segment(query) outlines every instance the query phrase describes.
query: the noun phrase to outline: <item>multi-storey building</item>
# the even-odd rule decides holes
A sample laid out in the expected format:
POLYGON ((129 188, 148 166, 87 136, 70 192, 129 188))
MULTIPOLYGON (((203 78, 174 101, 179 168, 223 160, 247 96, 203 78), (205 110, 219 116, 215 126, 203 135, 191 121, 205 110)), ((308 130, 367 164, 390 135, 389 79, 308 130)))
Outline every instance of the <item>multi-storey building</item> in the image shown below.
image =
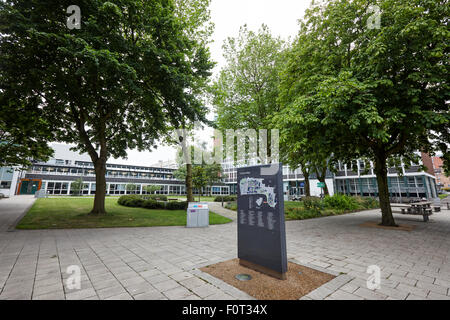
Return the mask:
MULTIPOLYGON (((7 196, 18 194, 32 194, 41 189, 51 195, 72 195, 71 185, 76 179, 80 178, 84 181, 82 194, 87 195, 95 194, 96 187, 94 167, 88 156, 72 152, 67 145, 54 144, 55 158, 45 163, 35 163, 28 170, 20 172, 6 168, 1 168, 0 175, 1 193, 7 196)), ((146 194, 145 185, 156 185, 160 187, 156 194, 163 194, 182 195, 186 193, 185 182, 174 178, 175 167, 168 168, 161 166, 138 166, 108 163, 106 168, 107 195, 138 194, 146 194)), ((419 164, 409 166, 401 165, 401 173, 394 168, 389 168, 388 183, 390 194, 394 201, 405 201, 418 198, 437 198, 437 191, 432 159, 427 154, 421 153, 421 160, 419 164), (420 165, 425 165, 429 170, 420 171, 420 165)), ((373 163, 356 160, 349 166, 339 162, 332 172, 328 169, 325 181, 330 194, 339 193, 364 196, 378 196, 378 190, 376 177, 373 171, 373 163)), ((224 195, 237 193, 237 165, 226 160, 222 165, 225 176, 222 182, 204 190, 204 194, 224 195)), ((305 178, 300 169, 293 170, 287 166, 283 166, 283 189, 286 200, 291 196, 305 195, 305 178)), ((312 172, 309 179, 311 195, 320 196, 323 191, 318 185, 319 180, 312 172)), ((255 165, 256 161, 251 162, 245 165, 255 165)), ((198 194, 197 190, 193 192, 198 194)))
MULTIPOLYGON (((392 200, 401 202, 419 198, 433 198, 437 197, 436 183, 431 158, 428 154, 422 153, 416 153, 421 156, 419 163, 406 166, 402 163, 400 173, 394 168, 388 168, 388 186, 392 200), (427 166, 427 171, 420 171, 421 164, 427 166)), ((378 197, 378 190, 374 166, 372 162, 367 163, 361 160, 354 160, 350 166, 339 162, 333 173, 328 169, 325 181, 330 194, 338 193, 350 195, 369 196, 378 197)), ((284 194, 289 196, 305 194, 305 179, 300 168, 293 170, 287 166, 283 166, 284 194)), ((236 194, 236 167, 228 163, 224 163, 224 172, 229 176, 224 182, 230 185, 230 192, 236 194)), ((310 192, 312 196, 320 196, 323 192, 318 185, 318 180, 315 173, 311 173, 309 178, 310 192)))
MULTIPOLYGON (((36 162, 29 169, 18 174, 18 179, 17 188, 14 189, 16 194, 33 194, 38 190, 45 190, 46 193, 52 195, 69 195, 75 192, 70 188, 74 181, 80 178, 83 180, 82 195, 95 195, 96 187, 94 165, 86 155, 81 155, 75 152, 70 151, 68 146, 59 144, 53 144, 55 152, 54 158, 46 162, 36 162)), ((107 191, 107 195, 140 194, 146 194, 145 186, 150 185, 155 185, 161 188, 154 193, 161 194, 182 195, 186 193, 185 182, 175 178, 173 174, 175 170, 174 168, 168 168, 152 166, 139 166, 108 163, 106 175, 107 191)), ((205 188, 204 194, 211 194, 216 195, 225 194, 229 194, 229 186, 222 183, 218 183, 212 186, 212 193, 209 187, 205 188)), ((198 191, 194 189, 194 194, 198 194, 198 191)))
MULTIPOLYGON (((436 183, 431 158, 427 153, 418 153, 420 160, 418 164, 411 163, 408 167, 403 162, 401 165, 401 172, 398 172, 396 168, 388 168, 388 185, 391 198, 401 202, 409 199, 424 198, 433 198, 437 197, 436 183), (421 165, 426 166, 427 170, 423 171, 419 170, 421 165)), ((341 163, 336 168, 337 172, 334 176, 335 187, 335 192, 352 195, 371 196, 378 196, 378 190, 374 166, 372 162, 366 163, 365 161, 355 160, 352 164, 348 166, 341 163), (370 167, 366 168, 367 164, 370 167)))

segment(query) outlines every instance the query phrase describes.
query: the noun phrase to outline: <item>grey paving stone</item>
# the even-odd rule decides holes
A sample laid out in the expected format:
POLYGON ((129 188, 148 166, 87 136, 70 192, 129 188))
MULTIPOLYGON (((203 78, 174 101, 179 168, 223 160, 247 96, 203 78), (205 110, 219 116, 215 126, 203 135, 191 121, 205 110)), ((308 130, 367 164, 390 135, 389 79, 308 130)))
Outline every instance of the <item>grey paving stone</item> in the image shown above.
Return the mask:
POLYGON ((96 296, 96 293, 94 289, 90 288, 86 289, 84 289, 76 291, 66 294, 66 299, 69 300, 79 300, 90 297, 95 296, 96 296))

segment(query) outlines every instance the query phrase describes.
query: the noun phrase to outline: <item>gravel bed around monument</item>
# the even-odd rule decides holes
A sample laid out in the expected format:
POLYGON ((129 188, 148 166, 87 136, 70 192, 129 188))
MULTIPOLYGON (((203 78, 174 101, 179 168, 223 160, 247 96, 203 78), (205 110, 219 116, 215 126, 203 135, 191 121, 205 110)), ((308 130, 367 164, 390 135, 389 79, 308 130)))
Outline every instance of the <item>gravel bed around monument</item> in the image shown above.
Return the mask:
POLYGON ((335 278, 336 276, 293 263, 288 261, 288 270, 286 274, 287 280, 280 280, 254 270, 239 265, 239 259, 230 260, 211 265, 201 268, 202 271, 210 274, 260 300, 296 300, 335 278), (238 274, 249 274, 253 279, 246 281, 241 281, 234 278, 238 274))

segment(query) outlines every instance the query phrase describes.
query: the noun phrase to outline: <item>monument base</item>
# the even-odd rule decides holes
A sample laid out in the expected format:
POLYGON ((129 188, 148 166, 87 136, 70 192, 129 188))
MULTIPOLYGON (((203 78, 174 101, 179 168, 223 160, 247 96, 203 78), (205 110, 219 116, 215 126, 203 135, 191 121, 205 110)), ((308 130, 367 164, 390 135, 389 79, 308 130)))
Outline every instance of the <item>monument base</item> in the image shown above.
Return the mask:
POLYGON ((265 274, 270 276, 281 280, 287 280, 286 273, 281 273, 268 268, 254 263, 248 261, 243 259, 239 259, 239 264, 244 267, 246 267, 265 274))

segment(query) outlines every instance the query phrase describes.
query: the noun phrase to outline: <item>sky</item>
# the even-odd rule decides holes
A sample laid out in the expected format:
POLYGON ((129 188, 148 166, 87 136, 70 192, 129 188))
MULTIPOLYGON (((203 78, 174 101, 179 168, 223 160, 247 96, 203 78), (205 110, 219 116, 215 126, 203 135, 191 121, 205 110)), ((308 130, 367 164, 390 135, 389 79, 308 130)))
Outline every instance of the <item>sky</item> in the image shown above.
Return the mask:
MULTIPOLYGON (((247 24, 248 28, 255 31, 259 29, 262 24, 266 24, 272 32, 273 36, 279 36, 286 39, 295 37, 298 31, 298 19, 302 18, 306 9, 309 5, 311 0, 212 0, 210 8, 211 12, 211 19, 215 26, 215 30, 212 37, 213 41, 210 45, 212 60, 218 63, 213 71, 213 79, 217 76, 224 64, 224 59, 222 55, 222 46, 227 37, 235 37, 239 34, 239 29, 242 25, 247 24)), ((165 161, 170 160, 175 160, 176 150, 172 147, 160 145, 154 152, 140 152, 133 150, 128 150, 128 159, 111 159, 108 161, 120 164, 130 164, 146 166, 154 164, 161 160, 165 161)), ((197 135, 204 138, 211 136, 212 131, 210 129, 203 132, 198 132, 197 135)))

